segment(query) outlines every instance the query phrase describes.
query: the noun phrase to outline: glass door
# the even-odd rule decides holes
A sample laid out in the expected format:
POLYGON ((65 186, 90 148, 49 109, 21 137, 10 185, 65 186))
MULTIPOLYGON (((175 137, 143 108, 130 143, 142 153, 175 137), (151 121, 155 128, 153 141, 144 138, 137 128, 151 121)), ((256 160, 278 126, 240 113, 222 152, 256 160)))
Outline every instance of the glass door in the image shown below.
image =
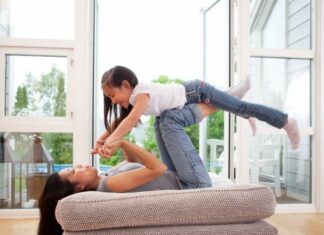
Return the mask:
MULTIPOLYGON (((204 29, 203 33, 204 41, 203 56, 204 54, 203 67, 203 76, 205 81, 225 91, 230 86, 232 74, 231 57, 231 23, 230 19, 231 15, 230 1, 224 0, 218 0, 209 5, 203 12, 203 19, 204 29)), ((233 173, 230 177, 230 163, 230 137, 233 133, 233 129, 230 124, 233 117, 230 117, 228 113, 218 110, 218 111, 206 118, 202 124, 200 149, 207 169, 212 174, 220 175, 226 178, 233 178, 233 173)))

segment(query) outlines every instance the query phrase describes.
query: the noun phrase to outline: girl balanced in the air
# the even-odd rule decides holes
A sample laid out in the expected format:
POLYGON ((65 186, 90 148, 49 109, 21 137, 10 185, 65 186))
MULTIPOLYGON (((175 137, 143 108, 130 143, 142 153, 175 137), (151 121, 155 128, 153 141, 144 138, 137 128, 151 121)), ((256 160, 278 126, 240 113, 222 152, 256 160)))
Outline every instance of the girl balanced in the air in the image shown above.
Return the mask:
POLYGON ((293 150, 298 147, 300 140, 298 126, 296 120, 292 118, 288 118, 288 114, 282 112, 273 108, 258 104, 243 101, 226 93, 203 81, 197 80, 190 81, 183 84, 139 84, 136 76, 132 70, 122 66, 116 66, 105 72, 102 78, 101 85, 104 95, 104 116, 105 124, 107 131, 98 139, 106 141, 103 149, 108 155, 111 154, 109 150, 106 146, 128 134, 138 123, 142 115, 148 115, 159 116, 163 111, 173 109, 181 109, 186 105, 192 103, 204 103, 218 109, 224 110, 242 117, 247 118, 253 117, 259 120, 264 121, 272 126, 285 130, 291 143, 293 150))

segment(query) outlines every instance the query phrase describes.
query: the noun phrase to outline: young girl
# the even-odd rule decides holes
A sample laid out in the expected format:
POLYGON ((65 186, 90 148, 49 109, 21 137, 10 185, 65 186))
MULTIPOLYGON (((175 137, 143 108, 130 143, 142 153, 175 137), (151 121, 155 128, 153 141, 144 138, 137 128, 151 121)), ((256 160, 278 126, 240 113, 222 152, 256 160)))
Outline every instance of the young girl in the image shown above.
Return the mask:
POLYGON ((271 125, 278 128, 283 128, 287 133, 293 149, 297 148, 300 140, 298 127, 295 119, 288 119, 288 115, 278 110, 263 105, 245 102, 226 93, 217 89, 209 84, 199 80, 190 81, 183 84, 139 84, 136 75, 128 68, 121 66, 116 66, 105 72, 102 78, 101 84, 104 95, 104 118, 107 131, 98 139, 102 140, 105 139, 105 144, 102 150, 108 155, 112 154, 106 146, 126 135, 139 122, 141 115, 150 115, 159 116, 163 111, 173 109, 181 109, 186 105, 192 103, 204 103, 246 118, 254 117, 271 125))

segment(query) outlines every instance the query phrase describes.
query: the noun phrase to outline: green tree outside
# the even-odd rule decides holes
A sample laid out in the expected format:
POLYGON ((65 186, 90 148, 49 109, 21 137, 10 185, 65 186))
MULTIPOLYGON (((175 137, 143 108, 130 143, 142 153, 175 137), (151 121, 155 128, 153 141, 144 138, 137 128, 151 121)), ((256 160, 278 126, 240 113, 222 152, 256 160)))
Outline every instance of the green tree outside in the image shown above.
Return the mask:
POLYGON ((16 99, 14 110, 14 115, 16 115, 22 110, 28 107, 28 99, 26 86, 18 86, 15 99, 16 99))
MULTIPOLYGON (((223 139, 224 134, 223 131, 224 119, 224 115, 223 111, 218 111, 208 117, 207 122, 207 138, 212 138, 223 139)), ((150 117, 148 122, 148 126, 146 130, 146 136, 143 142, 144 148, 154 153, 159 157, 159 152, 155 136, 154 122, 155 118, 154 117, 150 117)), ((185 128, 186 133, 187 133, 198 152, 199 150, 199 125, 195 124, 185 128)), ((162 75, 157 79, 152 81, 156 83, 167 84, 180 84, 184 82, 184 81, 178 78, 174 79, 169 78, 168 76, 162 75)))
MULTIPOLYGON (((17 88, 16 95, 16 100, 13 115, 17 115, 25 109, 29 112, 40 112, 46 116, 53 116, 58 117, 66 115, 66 98, 65 77, 64 72, 53 66, 51 70, 48 73, 42 74, 40 79, 38 79, 30 73, 27 73, 24 85, 17 88)), ((55 163, 61 164, 66 163, 72 163, 72 152, 73 150, 72 133, 42 133, 41 135, 43 143, 51 154, 55 163)), ((20 146, 19 151, 21 156, 27 151, 31 139, 27 138, 33 134, 19 134, 19 136, 15 135, 15 138, 17 142, 17 146, 20 146)))

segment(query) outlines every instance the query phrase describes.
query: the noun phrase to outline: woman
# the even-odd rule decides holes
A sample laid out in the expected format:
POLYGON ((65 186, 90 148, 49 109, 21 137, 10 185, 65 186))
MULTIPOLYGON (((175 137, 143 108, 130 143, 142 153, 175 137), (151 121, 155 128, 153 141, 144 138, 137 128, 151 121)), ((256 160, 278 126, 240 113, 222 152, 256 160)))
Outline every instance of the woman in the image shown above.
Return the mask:
MULTIPOLYGON (((78 165, 73 168, 69 168, 53 174, 48 178, 42 194, 39 201, 40 215, 40 221, 38 231, 38 235, 62 234, 63 230, 55 218, 55 210, 58 200, 75 193, 89 190, 109 192, 131 192, 153 190, 174 189, 178 189, 200 187, 207 187, 211 186, 211 182, 207 172, 204 167, 200 157, 196 155, 197 159, 194 159, 195 164, 199 169, 199 173, 195 170, 191 172, 187 167, 177 167, 172 168, 172 165, 168 165, 169 169, 151 153, 143 149, 136 145, 125 140, 119 140, 108 145, 112 153, 118 148, 121 148, 125 154, 126 160, 113 168, 105 174, 99 176, 97 169, 89 166, 78 165), (192 177, 191 174, 199 174, 199 175, 192 177)), ((192 104, 179 111, 184 112, 187 119, 189 114, 191 115, 190 120, 197 123, 203 118, 213 113, 216 110, 205 104, 192 104)), ((185 158, 181 160, 181 165, 185 166, 192 163, 192 159, 185 158)), ((174 159, 180 158, 177 156, 168 156, 170 162, 174 159)), ((177 130, 178 133, 183 131, 182 135, 186 135, 183 126, 182 130, 177 130)), ((178 126, 179 116, 177 120, 173 120, 178 126)), ((165 118, 169 124, 172 120, 165 118)), ((102 153, 100 147, 97 152, 102 153)), ((162 125, 164 120, 159 120, 162 125)), ((171 113, 171 110, 166 111, 171 113)))

